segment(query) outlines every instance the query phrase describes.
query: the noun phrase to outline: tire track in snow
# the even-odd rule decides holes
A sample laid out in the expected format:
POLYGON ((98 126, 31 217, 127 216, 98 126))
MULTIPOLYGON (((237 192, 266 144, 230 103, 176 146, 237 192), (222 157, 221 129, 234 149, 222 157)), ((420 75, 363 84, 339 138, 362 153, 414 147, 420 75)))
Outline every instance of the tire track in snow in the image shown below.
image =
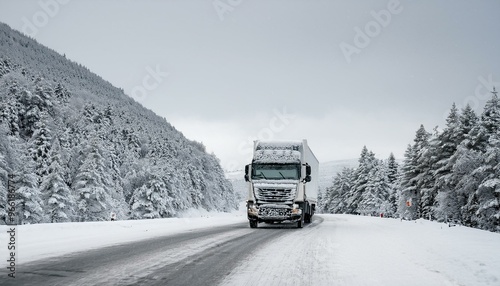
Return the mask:
POLYGON ((335 271, 335 264, 334 259, 336 246, 331 236, 331 231, 332 223, 328 221, 324 222, 324 218, 317 216, 313 216, 313 222, 297 232, 290 232, 284 235, 263 247, 256 249, 252 256, 239 266, 234 269, 220 284, 224 286, 237 285, 246 285, 250 286, 257 285, 331 285, 331 281, 334 281, 335 271))
POLYGON ((244 258, 252 255, 253 251, 260 246, 265 245, 270 241, 287 233, 285 229, 248 229, 248 233, 242 236, 235 237, 225 242, 218 246, 196 254, 174 264, 158 270, 139 281, 136 285, 185 285, 189 286, 196 285, 217 285, 222 279, 228 275, 234 267, 241 263, 244 258))

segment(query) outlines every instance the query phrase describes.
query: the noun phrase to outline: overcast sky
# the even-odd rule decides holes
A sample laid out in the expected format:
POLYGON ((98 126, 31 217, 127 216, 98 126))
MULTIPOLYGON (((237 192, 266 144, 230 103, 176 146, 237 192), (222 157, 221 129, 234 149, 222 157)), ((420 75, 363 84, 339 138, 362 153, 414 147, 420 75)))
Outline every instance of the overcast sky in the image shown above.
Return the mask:
POLYGON ((44 0, 36 1, 0 0, 0 21, 35 38, 41 43, 84 65, 169 121, 188 138, 202 142, 221 159, 224 169, 240 168, 251 160, 251 140, 256 139, 307 139, 320 162, 357 158, 364 144, 380 158, 387 158, 391 151, 400 159, 421 123, 430 131, 438 124, 441 128, 453 101, 460 107, 469 102, 479 112, 494 84, 500 89, 500 0, 482 1, 378 1, 210 0, 171 1, 83 0, 44 0))

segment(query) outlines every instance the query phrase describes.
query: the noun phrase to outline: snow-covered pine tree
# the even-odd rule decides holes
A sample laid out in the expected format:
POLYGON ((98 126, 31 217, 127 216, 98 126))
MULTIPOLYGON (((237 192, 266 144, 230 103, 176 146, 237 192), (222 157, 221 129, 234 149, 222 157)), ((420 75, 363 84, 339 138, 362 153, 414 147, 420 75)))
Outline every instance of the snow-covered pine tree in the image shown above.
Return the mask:
POLYGON ((489 144, 489 137, 494 134, 497 134, 500 128, 500 103, 497 94, 496 90, 494 89, 492 98, 486 103, 480 118, 479 124, 476 124, 474 128, 470 132, 470 145, 473 149, 485 152, 489 144))
POLYGON ((475 191, 469 193, 469 198, 465 207, 468 212, 467 214, 471 224, 484 229, 497 230, 498 220, 497 213, 499 203, 498 199, 496 182, 498 161, 499 146, 498 142, 499 138, 500 108, 496 90, 493 87, 492 97, 486 104, 480 118, 479 122, 474 129, 470 132, 472 135, 473 147, 481 152, 481 163, 472 173, 475 185, 475 191))
POLYGON ((19 116, 20 110, 22 109, 20 104, 17 99, 19 90, 20 89, 18 81, 22 81, 22 78, 17 78, 20 76, 16 74, 14 75, 5 76, 0 79, 0 85, 7 87, 0 90, 0 98, 3 98, 0 102, 0 123, 7 125, 8 135, 19 136, 20 129, 19 124, 20 121, 19 116))
POLYGON ((386 169, 388 183, 390 188, 389 192, 389 196, 390 210, 386 215, 394 217, 397 213, 400 192, 398 191, 400 176, 400 168, 392 152, 391 152, 389 157, 384 165, 386 169))
POLYGON ((139 188, 135 190, 130 202, 132 213, 132 218, 137 219, 145 219, 164 218, 173 216, 176 212, 173 205, 173 198, 169 196, 167 186, 164 181, 153 172, 149 176, 147 182, 139 188))
POLYGON ((326 213, 325 207, 325 203, 324 196, 326 189, 324 190, 319 189, 321 190, 318 191, 316 211, 318 213, 326 213))
POLYGON ((473 142, 472 146, 481 153, 480 156, 481 164, 471 174, 473 178, 471 181, 475 183, 472 187, 476 187, 474 191, 468 189, 469 193, 467 203, 464 207, 467 211, 468 218, 467 222, 476 227, 496 231, 500 230, 499 223, 499 219, 500 215, 499 210, 499 195, 500 183, 497 178, 499 174, 498 169, 500 161, 500 103, 495 88, 493 88, 492 97, 486 104, 483 111, 479 122, 471 132, 473 142))
POLYGON ((479 120, 477 115, 468 103, 465 108, 462 109, 459 118, 459 128, 457 141, 462 142, 466 140, 465 146, 472 148, 471 141, 471 132, 477 125, 479 120))
POLYGON ((476 171, 483 163, 483 155, 479 151, 469 148, 466 140, 459 145, 452 159, 454 162, 452 173, 450 180, 453 187, 454 193, 444 193, 447 197, 439 199, 445 202, 439 204, 441 216, 444 220, 448 220, 460 222, 468 226, 474 226, 473 217, 477 210, 478 206, 475 194, 477 187, 482 179, 482 173, 476 171))
POLYGON ((476 173, 481 172, 482 180, 475 193, 475 199, 477 202, 477 209, 473 217, 476 223, 479 228, 494 231, 500 231, 500 138, 499 134, 493 134, 489 136, 489 145, 484 155, 484 160, 482 166, 475 171, 476 173))
MULTIPOLYGON (((413 145, 406 150, 401 185, 401 193, 398 211, 401 217, 408 219, 415 219, 421 217, 422 213, 422 195, 424 195, 426 199, 431 197, 427 193, 427 191, 430 187, 430 182, 432 181, 431 172, 429 168, 432 157, 432 153, 429 147, 429 139, 430 135, 425 129, 422 124, 418 130, 417 130, 413 145)), ((426 210, 430 208, 428 200, 426 200, 424 205, 426 210)))
POLYGON ((60 83, 58 83, 54 91, 54 94, 59 103, 68 103, 69 99, 71 95, 67 89, 60 83))
POLYGON ((334 178, 331 186, 326 189, 322 199, 323 199, 324 204, 323 208, 326 213, 348 213, 348 206, 349 196, 352 195, 352 187, 354 176, 354 170, 350 168, 343 168, 341 172, 337 173, 334 178))
POLYGON ((435 173, 436 154, 439 142, 438 141, 438 132, 436 127, 433 134, 426 132, 422 124, 417 133, 415 144, 416 156, 415 160, 416 164, 416 188, 418 192, 418 198, 419 204, 417 208, 417 215, 422 218, 431 219, 433 215, 433 211, 435 204, 435 199, 436 193, 434 188, 435 180, 434 172, 435 173))
POLYGON ((491 99, 487 102, 484 108, 483 112, 481 116, 481 124, 484 128, 486 130, 486 134, 491 135, 498 134, 500 127, 500 104, 496 89, 497 88, 493 87, 491 99))
POLYGON ((375 162, 375 157, 374 153, 370 151, 364 146, 360 155, 358 168, 356 169, 352 188, 351 188, 347 203, 347 213, 358 214, 361 208, 359 204, 362 199, 362 195, 366 188, 368 181, 371 168, 372 169, 375 162))
POLYGON ((53 111, 53 91, 50 85, 50 84, 45 82, 40 79, 40 80, 35 81, 35 82, 39 81, 35 88, 35 91, 36 99, 41 101, 36 103, 41 111, 48 113, 52 113, 53 111))
POLYGON ((189 177, 190 177, 192 183, 190 188, 188 192, 189 194, 189 198, 190 204, 196 208, 197 208, 201 207, 203 199, 203 192, 206 192, 206 187, 205 182, 203 179, 203 175, 200 170, 196 169, 194 166, 188 166, 189 177))
MULTIPOLYGON (((438 176, 436 184, 439 189, 437 197, 437 206, 435 211, 438 221, 453 221, 468 225, 471 225, 471 217, 469 212, 475 207, 473 196, 479 182, 477 177, 472 175, 472 172, 482 164, 480 152, 476 151, 472 143, 471 130, 478 130, 478 119, 473 109, 468 105, 462 109, 458 119, 458 125, 456 139, 458 143, 456 150, 450 158, 446 161, 446 165, 443 164, 443 170, 449 170, 449 173, 438 176), (467 206, 469 201, 471 204, 467 206)), ((450 128, 450 133, 453 129, 454 128, 450 128)), ((454 142, 449 139, 448 142, 454 142)))
POLYGON ((42 102, 44 101, 36 94, 28 90, 21 90, 21 95, 19 101, 21 104, 21 108, 19 111, 19 126, 21 130, 21 135, 27 139, 31 137, 33 133, 36 129, 35 124, 40 121, 42 113, 42 109, 39 108, 43 106, 42 102))
POLYGON ((358 208, 359 212, 363 215, 374 215, 378 216, 380 214, 392 215, 392 208, 389 200, 390 194, 390 187, 386 170, 382 162, 378 160, 374 160, 373 164, 368 176, 368 181, 365 189, 362 195, 361 201, 358 208))
POLYGON ((434 169, 435 181, 433 192, 436 197, 436 203, 433 212, 434 216, 440 221, 445 221, 448 216, 447 212, 451 210, 451 206, 456 204, 454 202, 450 202, 456 195, 452 179, 453 173, 452 169, 455 161, 454 155, 456 152, 459 145, 464 139, 461 126, 460 117, 454 103, 446 120, 446 126, 443 131, 437 136, 436 140, 437 140, 435 156, 436 156, 434 169))
POLYGON ((398 179, 399 175, 399 166, 393 153, 391 152, 388 159, 387 160, 387 176, 389 184, 395 184, 398 179))
POLYGON ((461 133, 460 118, 458 111, 454 102, 448 116, 446 120, 446 126, 442 132, 438 136, 438 159, 439 159, 437 163, 438 167, 437 174, 440 174, 440 172, 449 171, 449 169, 443 170, 438 169, 447 165, 447 161, 456 151, 457 147, 463 139, 463 134, 461 133))
POLYGON ((48 160, 49 165, 47 169, 47 173, 41 184, 41 191, 45 207, 45 211, 50 222, 65 222, 72 221, 73 219, 75 209, 75 203, 73 195, 69 187, 65 182, 63 178, 63 170, 61 166, 60 152, 61 150, 58 139, 56 138, 50 153, 48 160))
POLYGON ((115 207, 113 211, 116 214, 118 219, 124 219, 128 217, 128 209, 129 207, 125 199, 124 189, 124 185, 120 168, 123 162, 122 158, 120 158, 120 153, 122 150, 122 145, 118 143, 116 138, 117 132, 113 131, 114 127, 105 124, 112 123, 108 117, 110 111, 106 111, 103 121, 104 126, 99 136, 103 138, 101 142, 102 157, 105 158, 104 162, 107 172, 104 177, 109 190, 109 193, 112 199, 111 205, 115 207))
POLYGON ((101 154, 100 146, 96 140, 92 140, 92 142, 85 148, 87 156, 80 167, 73 183, 73 188, 76 193, 77 212, 79 217, 79 221, 89 221, 108 220, 110 212, 114 211, 109 189, 110 183, 107 178, 108 170, 106 170, 104 160, 101 154))
POLYGON ((25 145, 17 150, 18 158, 12 180, 15 189, 16 199, 16 207, 18 222, 18 224, 29 224, 40 223, 44 221, 43 203, 41 198, 41 194, 39 189, 38 180, 35 171, 34 163, 29 155, 23 150, 26 150, 25 145))
POLYGON ((419 202, 418 192, 417 191, 415 178, 417 174, 416 167, 416 159, 415 151, 413 146, 409 144, 405 152, 403 161, 401 178, 399 183, 400 185, 399 187, 400 191, 398 207, 398 213, 401 218, 408 219, 415 219, 417 216, 417 206, 419 202))
POLYGON ((44 122, 44 118, 47 116, 41 116, 42 120, 34 124, 33 130, 33 134, 29 142, 29 152, 32 158, 35 163, 35 172, 38 177, 39 183, 41 183, 43 177, 47 174, 49 154, 51 147, 52 141, 52 137, 51 133, 49 129, 44 122))

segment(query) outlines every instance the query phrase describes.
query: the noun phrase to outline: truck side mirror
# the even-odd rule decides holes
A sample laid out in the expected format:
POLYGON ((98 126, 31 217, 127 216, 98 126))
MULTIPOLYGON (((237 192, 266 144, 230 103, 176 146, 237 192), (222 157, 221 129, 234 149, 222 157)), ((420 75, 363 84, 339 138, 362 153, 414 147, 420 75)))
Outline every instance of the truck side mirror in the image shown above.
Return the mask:
POLYGON ((311 174, 311 166, 307 164, 306 165, 306 176, 310 176, 311 174))
POLYGON ((250 179, 250 164, 246 165, 245 166, 245 173, 244 177, 246 182, 248 182, 250 179))
POLYGON ((304 180, 306 181, 304 182, 310 182, 311 180, 311 176, 309 175, 307 175, 304 180))

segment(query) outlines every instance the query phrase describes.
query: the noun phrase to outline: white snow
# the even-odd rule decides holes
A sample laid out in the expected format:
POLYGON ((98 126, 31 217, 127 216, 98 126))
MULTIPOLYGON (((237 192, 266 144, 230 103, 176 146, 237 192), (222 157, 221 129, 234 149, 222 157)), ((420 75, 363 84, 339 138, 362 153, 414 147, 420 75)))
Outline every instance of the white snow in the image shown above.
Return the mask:
POLYGON ((254 181, 254 187, 256 188, 267 189, 271 188, 290 189, 296 189, 297 187, 297 180, 282 180, 278 181, 264 180, 257 180, 259 181, 254 181))
MULTIPOLYGON (((174 218, 143 220, 132 220, 97 222, 38 224, 17 226, 17 240, 18 258, 19 263, 25 263, 33 261, 101 247, 109 246, 161 236, 179 233, 197 229, 244 222, 247 220, 244 206, 240 206, 240 210, 230 213, 208 212, 204 210, 190 210, 180 214, 178 218, 174 218)), ((0 225, 0 259, 8 257, 6 242, 8 226, 0 225)))
POLYGON ((299 151, 289 150, 256 150, 254 153, 253 163, 300 163, 300 158, 301 154, 299 151))
POLYGON ((303 142, 299 141, 259 141, 257 145, 254 153, 253 162, 256 163, 300 163, 301 157, 301 153, 299 150, 301 149, 303 142))
POLYGON ((422 220, 415 222, 381 218, 343 215, 319 215, 324 221, 287 234, 274 242, 255 252, 226 278, 222 285, 335 285, 339 286, 376 285, 390 286, 431 285, 500 285, 500 234, 463 227, 449 227, 445 224, 436 223, 422 220))
POLYGON ((264 149, 279 150, 277 149, 284 150, 291 150, 298 149, 302 146, 303 142, 304 141, 298 140, 273 140, 269 141, 263 140, 259 140, 258 143, 257 150, 264 149))
MULTIPOLYGON (((378 285, 500 285, 500 234, 460 226, 450 227, 445 224, 420 220, 416 221, 403 221, 385 218, 342 215, 317 215, 313 223, 301 229, 283 229, 284 235, 254 252, 240 263, 221 284, 226 285, 348 285, 352 286, 365 285, 373 286, 378 285)), ((165 235, 180 233, 197 229, 246 222, 246 217, 243 206, 240 211, 230 214, 217 214, 200 211, 192 211, 185 213, 183 218, 126 221, 24 225, 18 227, 18 262, 23 263, 80 251, 165 235)), ((215 235, 196 242, 196 246, 187 246, 181 251, 183 257, 194 251, 209 247, 221 237, 215 235)), ((227 238, 242 236, 254 231, 277 231, 273 229, 247 229, 235 228, 234 232, 226 233, 227 238)), ((151 263, 164 264, 176 257, 151 257, 151 263)), ((0 241, 5 244, 7 227, 1 226, 0 241)), ((0 247, 0 258, 7 257, 7 246, 0 247)))

